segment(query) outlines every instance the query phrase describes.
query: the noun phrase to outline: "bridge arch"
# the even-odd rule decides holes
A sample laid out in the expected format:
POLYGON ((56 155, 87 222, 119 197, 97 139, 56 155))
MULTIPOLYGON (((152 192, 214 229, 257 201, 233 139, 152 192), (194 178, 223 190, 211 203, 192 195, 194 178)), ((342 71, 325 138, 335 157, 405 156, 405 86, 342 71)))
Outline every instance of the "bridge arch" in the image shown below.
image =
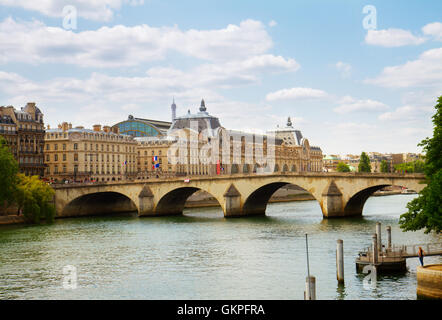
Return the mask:
POLYGON ((109 214, 138 211, 137 204, 128 196, 122 193, 113 191, 103 191, 99 192, 88 193, 75 197, 64 206, 61 212, 61 216, 65 217, 74 216, 81 216, 92 215, 109 214))
POLYGON ((205 191, 218 201, 218 202, 221 207, 221 203, 219 203, 219 199, 208 191, 201 188, 188 186, 190 187, 179 187, 169 191, 166 194, 162 195, 156 204, 154 209, 155 215, 182 215, 184 207, 187 200, 191 195, 200 190, 205 191))
MULTIPOLYGON (((296 183, 287 181, 282 181, 278 182, 274 182, 263 185, 259 187, 249 194, 244 203, 242 209, 244 215, 264 215, 269 201, 273 194, 279 189, 284 186, 290 185, 294 185, 303 189, 310 194, 317 200, 317 197, 304 187, 296 183)), ((317 207, 320 209, 320 206, 317 207)))
MULTIPOLYGON (((351 195, 345 204, 344 209, 344 216, 358 216, 362 215, 363 209, 365 204, 369 197, 373 195, 373 193, 382 189, 386 187, 393 186, 407 187, 409 186, 395 183, 393 184, 388 183, 384 184, 380 184, 371 186, 358 191, 351 195)), ((414 190, 415 186, 410 186, 410 189, 417 192, 421 190, 414 190)))

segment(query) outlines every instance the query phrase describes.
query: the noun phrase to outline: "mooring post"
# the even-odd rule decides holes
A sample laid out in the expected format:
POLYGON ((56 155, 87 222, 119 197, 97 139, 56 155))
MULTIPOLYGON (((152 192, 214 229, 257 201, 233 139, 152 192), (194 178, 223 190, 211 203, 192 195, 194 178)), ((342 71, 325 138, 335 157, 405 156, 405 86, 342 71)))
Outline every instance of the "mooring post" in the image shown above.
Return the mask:
POLYGON ((344 263, 343 244, 343 240, 339 239, 338 241, 337 239, 336 261, 336 265, 337 277, 338 283, 344 283, 344 263))
POLYGON ((306 238, 306 246, 307 266, 307 271, 308 275, 306 279, 306 290, 304 293, 304 299, 307 300, 316 300, 315 281, 315 277, 311 276, 310 275, 309 262, 308 243, 308 235, 307 233, 305 234, 306 238))
POLYGON ((392 245, 391 238, 391 226, 387 226, 386 228, 387 234, 387 248, 390 249, 391 249, 392 245))
POLYGON ((373 255, 372 260, 372 264, 376 265, 378 261, 378 256, 377 245, 378 247, 377 239, 377 235, 376 233, 372 235, 372 251, 373 255))
POLYGON ((376 225, 377 244, 377 246, 378 252, 382 252, 382 248, 381 231, 381 223, 379 222, 377 222, 376 225))
POLYGON ((315 278, 314 276, 310 276, 306 278, 305 299, 306 300, 316 300, 315 278))

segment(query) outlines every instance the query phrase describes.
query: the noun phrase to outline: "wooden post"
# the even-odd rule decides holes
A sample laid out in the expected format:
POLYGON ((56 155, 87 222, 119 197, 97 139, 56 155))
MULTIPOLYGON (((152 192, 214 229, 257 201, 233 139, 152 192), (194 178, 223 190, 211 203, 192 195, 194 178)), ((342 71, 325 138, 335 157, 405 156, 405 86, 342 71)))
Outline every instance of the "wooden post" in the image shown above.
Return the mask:
POLYGON ((377 241, 377 237, 376 233, 372 235, 372 253, 373 255, 372 260, 372 264, 376 265, 378 261, 377 241))
POLYGON ((336 265, 337 277, 338 283, 344 283, 344 263, 343 244, 343 240, 339 239, 338 241, 337 239, 336 261, 336 265))
POLYGON ((382 252, 382 248, 381 231, 381 223, 379 222, 377 222, 376 225, 377 244, 377 248, 378 252, 382 252))
POLYGON ((313 276, 311 276, 306 278, 306 287, 304 297, 305 295, 305 300, 316 300, 316 294, 315 281, 315 277, 313 276))
POLYGON ((392 245, 391 238, 391 226, 387 226, 386 228, 387 234, 387 241, 388 249, 391 249, 392 245))

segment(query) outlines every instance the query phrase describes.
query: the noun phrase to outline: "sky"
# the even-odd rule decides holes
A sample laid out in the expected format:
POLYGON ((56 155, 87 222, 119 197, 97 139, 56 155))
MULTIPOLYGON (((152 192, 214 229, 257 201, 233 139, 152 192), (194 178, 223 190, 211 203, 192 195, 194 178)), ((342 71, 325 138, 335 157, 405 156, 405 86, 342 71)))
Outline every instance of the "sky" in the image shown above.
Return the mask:
POLYGON ((202 97, 209 113, 220 118, 221 124, 228 129, 256 132, 265 132, 285 125, 290 115, 295 128, 300 130, 312 145, 321 147, 324 154, 359 154, 363 151, 388 153, 421 152, 418 142, 432 134, 431 117, 434 113, 437 97, 442 95, 442 1, 357 1, 334 1, 186 0, 50 0, 40 1, 18 0, 0 0, 0 105, 22 107, 28 102, 36 102, 44 114, 45 123, 53 127, 64 121, 90 128, 93 124, 112 125, 132 115, 136 117, 170 121, 172 99, 177 103, 177 115, 198 111, 202 97))

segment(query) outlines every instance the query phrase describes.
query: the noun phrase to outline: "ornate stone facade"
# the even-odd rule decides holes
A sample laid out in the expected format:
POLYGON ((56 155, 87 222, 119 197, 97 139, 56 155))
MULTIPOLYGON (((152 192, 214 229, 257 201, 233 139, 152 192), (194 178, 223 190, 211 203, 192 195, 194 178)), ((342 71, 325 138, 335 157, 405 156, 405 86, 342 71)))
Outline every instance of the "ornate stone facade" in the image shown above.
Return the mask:
POLYGON ((55 180, 59 182, 64 180, 75 181, 115 181, 133 178, 136 173, 136 143, 132 136, 119 134, 117 129, 111 130, 110 126, 104 126, 102 131, 101 125, 94 125, 93 130, 85 129, 79 125, 73 129, 71 124, 65 122, 56 129, 47 129, 45 137, 45 145, 44 150, 46 167, 45 176, 48 180, 55 180))
POLYGON ((134 138, 138 141, 137 150, 138 157, 137 170, 140 177, 163 174, 172 175, 215 175, 245 173, 276 172, 322 172, 322 150, 318 147, 311 147, 308 140, 304 138, 299 130, 295 130, 289 118, 285 128, 269 132, 265 135, 232 130, 228 130, 221 126, 219 119, 210 115, 207 110, 203 99, 198 113, 193 114, 189 111, 184 116, 176 117, 166 135, 159 137, 146 137, 134 138))
POLYGON ((27 175, 37 175, 42 176, 44 173, 44 163, 43 156, 44 136, 45 132, 44 128, 43 115, 39 108, 32 102, 28 102, 25 107, 20 110, 16 110, 13 106, 0 107, 0 134, 4 137, 8 144, 12 153, 18 162, 20 171, 27 175))

